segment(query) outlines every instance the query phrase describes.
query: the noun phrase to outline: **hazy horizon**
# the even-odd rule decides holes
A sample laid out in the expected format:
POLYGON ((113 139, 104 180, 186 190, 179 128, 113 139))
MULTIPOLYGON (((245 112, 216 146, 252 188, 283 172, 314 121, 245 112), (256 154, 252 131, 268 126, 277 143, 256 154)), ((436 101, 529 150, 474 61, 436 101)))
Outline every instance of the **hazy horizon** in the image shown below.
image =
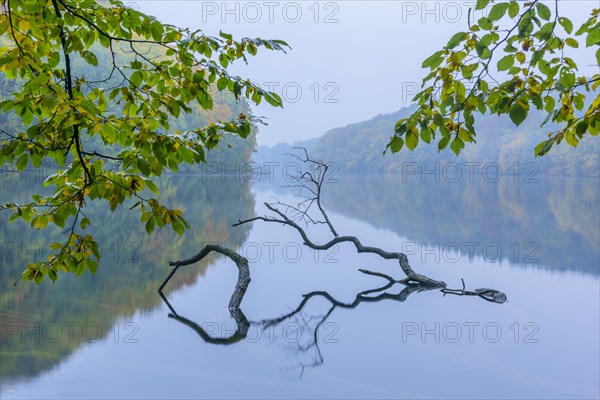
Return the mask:
MULTIPOLYGON (((467 27, 468 8, 475 5, 475 1, 215 1, 151 0, 125 3, 167 23, 202 30, 209 35, 217 36, 220 30, 233 34, 235 38, 254 37, 285 40, 293 49, 287 53, 261 51, 245 65, 240 61, 231 68, 232 73, 251 78, 265 88, 280 94, 284 101, 284 108, 279 110, 263 104, 253 108, 256 115, 264 116, 269 125, 260 127, 258 145, 273 145, 280 142, 291 143, 320 136, 330 129, 366 120, 381 114, 392 113, 409 104, 426 72, 420 67, 423 60, 446 44, 451 35, 467 27)), ((598 0, 578 0, 559 3, 561 13, 572 18, 576 29, 598 0)), ((579 50, 580 72, 592 71, 592 67, 585 64, 585 48, 579 50)), ((475 18, 481 18, 487 10, 475 11, 475 18)))

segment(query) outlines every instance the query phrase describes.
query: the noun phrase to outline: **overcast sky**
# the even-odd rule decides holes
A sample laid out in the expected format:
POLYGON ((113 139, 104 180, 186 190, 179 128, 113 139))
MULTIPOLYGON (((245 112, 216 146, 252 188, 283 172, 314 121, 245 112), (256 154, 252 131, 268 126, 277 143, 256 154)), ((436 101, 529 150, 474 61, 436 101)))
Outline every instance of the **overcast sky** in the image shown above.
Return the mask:
MULTIPOLYGON (((255 37, 286 40, 293 48, 288 54, 264 51, 250 59, 249 65, 236 64, 232 71, 280 94, 284 101, 284 110, 261 105, 253 108, 256 114, 267 117, 269 126, 260 128, 259 143, 270 145, 280 142, 290 142, 316 137, 333 128, 368 119, 382 113, 394 112, 408 104, 426 73, 420 66, 423 60, 446 44, 451 35, 467 28, 468 9, 474 5, 474 1, 270 1, 202 1, 145 0, 126 3, 167 23, 195 29, 203 29, 208 35, 218 35, 219 30, 233 34, 236 38, 255 37)), ((592 8, 600 6, 600 0, 571 1, 560 0, 560 12, 580 22, 589 14, 592 8)), ((592 64, 594 60, 593 51, 579 55, 581 64, 592 64)), ((475 17, 480 19, 484 11, 477 11, 475 17)))

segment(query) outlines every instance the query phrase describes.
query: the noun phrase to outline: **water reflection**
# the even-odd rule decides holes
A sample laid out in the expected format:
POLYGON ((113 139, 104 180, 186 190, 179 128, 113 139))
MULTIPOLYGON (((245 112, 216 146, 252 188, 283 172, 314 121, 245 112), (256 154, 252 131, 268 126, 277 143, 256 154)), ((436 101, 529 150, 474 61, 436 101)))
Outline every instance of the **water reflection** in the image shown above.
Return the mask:
POLYGON ((514 265, 548 268, 555 271, 578 271, 595 275, 600 274, 600 182, 596 179, 580 179, 539 177, 538 182, 515 182, 513 177, 505 176, 495 184, 481 179, 453 183, 429 179, 424 181, 416 177, 403 181, 401 176, 391 177, 369 176, 345 176, 328 186, 324 194, 326 206, 333 211, 360 219, 378 228, 385 228, 409 239, 409 243, 403 243, 405 253, 414 258, 426 258, 417 247, 438 248, 441 257, 451 262, 454 256, 449 253, 459 250, 464 258, 483 257, 492 262, 505 260, 514 265))
MULTIPOLYGON (((151 238, 145 233, 137 212, 120 211, 113 213, 101 203, 93 202, 85 211, 91 220, 97 222, 90 231, 98 241, 103 257, 95 277, 87 274, 77 278, 69 274, 62 274, 54 285, 48 282, 37 287, 25 282, 19 282, 18 277, 27 263, 44 258, 49 254, 48 244, 60 238, 61 231, 38 232, 17 221, 8 225, 6 213, 0 214, 1 261, 0 280, 2 287, 0 298, 0 314, 2 322, 0 358, 1 380, 35 376, 55 366, 83 344, 98 341, 112 335, 134 335, 135 327, 117 326, 115 321, 119 318, 132 316, 135 312, 151 310, 161 302, 155 291, 168 272, 168 259, 174 255, 195 253, 202 243, 219 242, 243 243, 248 235, 248 228, 230 229, 232 223, 253 213, 255 205, 248 184, 204 179, 198 176, 164 177, 157 182, 161 190, 160 200, 169 206, 183 209, 192 228, 182 236, 178 236, 168 228, 156 231, 151 238)), ((5 177, 3 184, 10 188, 10 196, 3 190, 3 201, 25 201, 33 185, 17 176, 12 182, 5 177)), ((170 291, 194 284, 204 273, 211 260, 207 260, 198 268, 182 271, 170 282, 170 291)))
MULTIPOLYGON (((456 289, 442 288, 423 284, 411 283, 406 279, 397 280, 388 275, 383 273, 360 269, 359 271, 365 274, 382 278, 389 282, 385 285, 371 289, 363 290, 356 294, 353 301, 348 302, 337 299, 327 291, 313 291, 304 295, 299 305, 290 312, 275 318, 271 318, 250 322, 240 307, 229 307, 230 316, 235 322, 237 328, 227 336, 222 336, 219 329, 214 329, 214 323, 196 322, 179 314, 159 288, 158 293, 170 312, 167 316, 189 327, 197 333, 204 342, 217 345, 231 345, 247 339, 251 326, 260 331, 271 330, 291 320, 295 322, 294 329, 301 330, 303 334, 293 334, 299 338, 309 331, 307 343, 297 343, 297 353, 312 353, 314 360, 309 363, 300 363, 300 377, 307 367, 318 367, 324 363, 324 358, 319 347, 319 337, 323 335, 322 327, 337 308, 351 310, 356 308, 362 303, 375 303, 386 300, 405 302, 411 294, 429 291, 439 291, 445 295, 470 296, 480 298, 486 301, 499 304, 504 304, 507 300, 506 294, 494 289, 477 289, 473 291, 465 290, 464 279, 462 289, 456 289), (331 304, 325 314, 317 314, 304 312, 312 298, 320 298, 331 304), (396 293, 390 293, 386 291, 397 285, 403 287, 396 293)), ((287 330, 283 326, 282 331, 287 330)))
MULTIPOLYGON (((134 213, 109 213, 93 204, 91 209, 104 223, 94 228, 105 257, 96 276, 61 277, 57 283, 35 287, 21 283, 12 287, 24 264, 39 256, 59 232, 38 234, 27 227, 1 221, 2 257, 0 302, 2 323, 0 362, 2 387, 17 387, 27 397, 62 397, 58 387, 72 387, 71 397, 151 396, 172 398, 199 395, 198 384, 206 397, 342 397, 379 395, 383 397, 484 397, 491 394, 503 397, 598 397, 598 240, 599 198, 597 181, 551 179, 536 186, 507 182, 490 185, 425 184, 382 177, 345 177, 327 187, 324 205, 343 231, 387 248, 407 238, 420 244, 475 241, 499 243, 510 268, 502 268, 476 255, 476 262, 418 266, 458 287, 463 276, 470 287, 491 286, 506 291, 511 301, 499 307, 476 298, 467 299, 406 287, 373 284, 355 269, 362 266, 386 272, 390 263, 357 256, 354 248, 341 248, 329 264, 307 252, 295 265, 278 258, 269 262, 266 256, 251 265, 253 280, 243 304, 245 314, 231 315, 235 325, 222 328, 229 315, 224 307, 233 287, 235 268, 216 261, 180 271, 170 282, 171 319, 155 291, 169 272, 168 260, 195 254, 203 243, 212 242, 232 244, 298 241, 296 231, 260 226, 230 228, 231 223, 257 214, 255 199, 267 200, 273 191, 251 193, 248 185, 234 182, 210 184, 197 177, 171 177, 162 181, 163 202, 184 208, 192 229, 181 238, 166 229, 148 238, 134 213), (416 326, 429 329, 440 322, 442 327, 462 326, 464 336, 457 342, 434 342, 431 335, 422 340, 421 332, 401 341, 404 328, 416 326), (466 327, 473 322, 500 325, 504 333, 498 343, 489 343, 479 332, 474 343, 469 341, 466 327), (539 243, 538 264, 523 263, 523 246, 516 263, 510 247, 515 241, 539 243), (298 373, 304 373, 302 386, 293 386, 280 366, 291 364, 282 360, 280 345, 284 345, 298 373), (537 344, 524 343, 524 327, 533 322, 539 328, 537 344), (586 274, 552 274, 522 267, 534 264, 553 271, 582 271, 586 274), (141 339, 135 346, 120 346, 110 339, 119 332, 121 344, 127 338, 141 339), (397 376, 400 372, 412 384, 398 392, 397 376), (53 342, 54 324, 62 328, 63 337, 53 342), (430 385, 432 374, 440 378, 440 385, 430 385), (215 340, 234 346, 212 346, 215 340), (473 382, 472 387, 461 388, 461 382, 473 382), (448 368, 448 360, 461 360, 448 368), (398 359, 412 360, 399 366, 398 359), (35 329, 36 322, 47 331, 35 329), (565 372, 565 365, 577 366, 565 372)), ((12 184, 10 196, 23 196, 28 188, 12 184)), ((409 256, 418 264, 420 254, 409 256)))

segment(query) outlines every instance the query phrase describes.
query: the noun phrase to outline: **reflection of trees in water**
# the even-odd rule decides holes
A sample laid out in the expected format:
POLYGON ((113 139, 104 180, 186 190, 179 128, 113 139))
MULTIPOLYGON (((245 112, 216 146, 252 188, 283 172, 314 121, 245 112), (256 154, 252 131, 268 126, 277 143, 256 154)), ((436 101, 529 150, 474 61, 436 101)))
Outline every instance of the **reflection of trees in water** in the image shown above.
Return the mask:
POLYGON ((552 182, 553 187, 552 194, 548 199, 548 205, 556 218, 556 222, 562 232, 572 232, 578 235, 592 247, 598 248, 600 241, 600 214, 598 211, 600 207, 599 195, 600 183, 595 179, 586 180, 587 184, 583 185, 579 180, 570 179, 566 179, 559 183, 552 182))
POLYGON ((598 179, 553 178, 537 177, 538 183, 515 183, 512 176, 505 176, 497 183, 488 183, 479 176, 471 183, 466 179, 456 183, 442 182, 436 183, 431 176, 424 184, 418 176, 411 176, 403 184, 401 176, 391 177, 365 176, 339 176, 339 183, 330 185, 324 196, 324 204, 333 211, 363 220, 379 228, 389 229, 418 243, 435 244, 477 242, 482 244, 497 243, 502 249, 503 258, 514 264, 522 264, 528 254, 539 261, 528 266, 541 266, 562 271, 571 270, 599 274, 600 252, 598 245, 600 239, 600 195, 598 179), (524 251, 528 243, 534 243, 535 250, 524 251), (515 242, 521 253, 515 253, 515 242))
MULTIPOLYGON (((160 200, 171 206, 181 207, 192 228, 180 237, 169 229, 162 229, 148 236, 139 220, 139 212, 122 210, 113 213, 101 203, 91 203, 86 211, 92 220, 102 222, 88 227, 97 239, 102 253, 102 262, 95 276, 87 274, 79 277, 64 273, 53 285, 49 282, 36 287, 24 282, 12 286, 28 262, 43 256, 43 247, 61 232, 38 232, 17 221, 7 226, 7 215, 0 214, 2 250, 2 267, 0 271, 0 309, 2 321, 0 360, 0 373, 3 379, 34 376, 54 366, 86 341, 84 327, 90 326, 89 335, 95 336, 96 325, 101 328, 103 338, 115 334, 113 325, 117 319, 133 315, 138 309, 149 310, 161 303, 155 292, 169 268, 167 254, 195 253, 199 243, 220 242, 243 243, 246 239, 249 231, 247 227, 230 229, 231 223, 254 213, 254 201, 247 184, 214 180, 203 181, 202 176, 167 176, 158 180, 161 191, 160 200), (53 330, 42 331, 50 323, 57 323, 62 329, 62 336, 53 344, 53 330), (21 336, 24 329, 35 329, 37 322, 41 325, 40 341, 36 343, 36 335, 21 336), (78 323, 71 338, 68 333, 67 323, 78 323), (18 332, 10 334, 14 326, 18 332)), ((206 270, 210 260, 203 263, 199 270, 195 268, 184 271, 172 280, 170 287, 174 290, 194 283, 206 270)), ((24 197, 32 185, 16 177, 14 182, 4 180, 1 185, 10 185, 12 197, 24 197)), ((120 340, 127 334, 121 325, 120 340)))

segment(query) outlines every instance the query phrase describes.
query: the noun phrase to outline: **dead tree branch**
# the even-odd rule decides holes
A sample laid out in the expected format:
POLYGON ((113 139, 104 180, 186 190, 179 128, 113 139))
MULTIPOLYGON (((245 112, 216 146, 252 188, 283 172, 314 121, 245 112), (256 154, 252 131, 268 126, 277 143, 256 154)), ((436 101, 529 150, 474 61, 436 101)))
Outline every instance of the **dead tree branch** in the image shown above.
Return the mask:
POLYGON ((240 304, 251 280, 250 276, 250 272, 247 259, 234 251, 222 246, 214 244, 208 244, 196 255, 187 259, 176 261, 170 261, 168 265, 175 266, 161 285, 158 290, 162 295, 162 290, 178 269, 179 267, 193 264, 203 259, 212 252, 220 253, 231 259, 236 265, 238 269, 238 279, 233 293, 228 306, 230 311, 236 311, 240 309, 240 304))
POLYGON ((446 282, 438 281, 417 273, 412 269, 405 254, 398 252, 388 252, 378 247, 364 246, 356 236, 339 236, 321 203, 322 187, 326 180, 328 167, 325 163, 311 159, 305 149, 301 148, 304 152, 304 158, 291 154, 297 159, 308 165, 308 171, 300 173, 297 177, 293 177, 296 183, 290 186, 297 195, 304 198, 299 204, 309 204, 303 211, 300 206, 288 205, 280 202, 270 203, 264 203, 265 207, 272 212, 275 216, 260 216, 244 220, 240 220, 232 226, 238 226, 258 220, 266 222, 282 224, 296 229, 302 238, 305 245, 315 250, 327 250, 340 243, 348 242, 354 245, 358 253, 369 253, 376 254, 385 259, 397 259, 402 270, 406 274, 408 281, 434 288, 446 287, 446 282), (303 227, 298 224, 294 218, 288 215, 289 209, 300 215, 300 219, 307 223, 315 224, 316 218, 310 217, 309 212, 312 204, 317 204, 318 210, 334 237, 325 244, 318 244, 312 241, 303 227), (307 198, 305 192, 311 193, 307 198))
POLYGON ((376 302, 388 299, 403 302, 413 293, 438 289, 443 293, 464 296, 477 296, 491 302, 504 303, 507 297, 504 293, 491 289, 477 289, 473 291, 465 290, 464 280, 462 289, 448 289, 445 282, 434 280, 424 275, 416 273, 409 264, 407 256, 400 252, 389 252, 377 247, 365 246, 356 236, 340 236, 337 232, 321 203, 322 187, 326 180, 328 167, 325 163, 311 159, 303 148, 304 157, 292 155, 308 166, 309 170, 301 173, 295 177, 295 183, 291 186, 298 196, 303 198, 296 206, 278 202, 263 204, 273 215, 259 216, 239 221, 232 226, 237 226, 256 221, 275 223, 291 227, 299 233, 305 245, 315 250, 327 250, 338 244, 347 242, 353 244, 358 253, 370 253, 375 254, 386 260, 397 260, 406 278, 398 280, 383 273, 360 269, 361 273, 386 279, 388 283, 384 286, 363 291, 357 294, 352 302, 348 303, 337 300, 326 291, 316 291, 306 294, 297 308, 278 318, 264 320, 257 323, 249 323, 240 309, 241 302, 251 281, 248 260, 232 250, 215 244, 207 245, 197 254, 191 258, 169 262, 173 269, 158 289, 160 295, 172 312, 169 316, 191 327, 207 342, 222 344, 230 344, 244 339, 251 324, 260 326, 264 329, 277 325, 286 320, 295 316, 301 316, 305 322, 301 312, 312 297, 322 297, 332 304, 329 311, 319 319, 313 336, 314 346, 310 345, 298 348, 302 351, 315 346, 319 360, 313 365, 318 365, 323 362, 317 342, 318 330, 336 308, 352 309, 364 302, 376 302), (226 338, 213 338, 199 325, 177 314, 162 293, 163 289, 179 267, 192 264, 202 260, 212 252, 221 253, 235 262, 239 272, 236 286, 229 303, 229 310, 237 325, 237 329, 233 336, 226 338), (334 237, 325 244, 319 244, 312 241, 304 228, 298 224, 302 221, 306 224, 326 224, 334 237), (397 284, 405 285, 396 295, 385 292, 397 284), (313 204, 317 205, 320 218, 310 216, 310 210, 313 204))

